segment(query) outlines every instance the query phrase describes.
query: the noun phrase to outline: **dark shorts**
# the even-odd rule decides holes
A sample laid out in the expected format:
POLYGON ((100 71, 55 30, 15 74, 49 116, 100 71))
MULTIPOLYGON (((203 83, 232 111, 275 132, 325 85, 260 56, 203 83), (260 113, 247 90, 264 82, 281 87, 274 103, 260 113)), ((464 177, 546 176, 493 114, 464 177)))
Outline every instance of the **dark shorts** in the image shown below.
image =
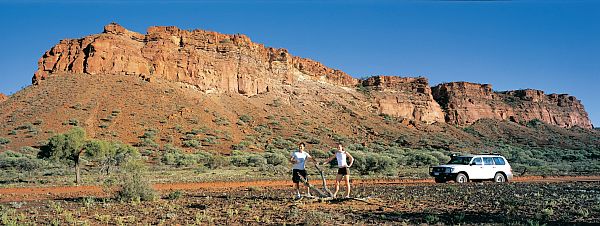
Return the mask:
POLYGON ((343 175, 349 175, 349 169, 346 167, 341 167, 343 168, 338 168, 338 173, 336 174, 343 175))
POLYGON ((308 178, 306 170, 293 169, 292 175, 293 173, 292 180, 294 183, 298 183, 301 182, 300 176, 304 177, 306 180, 307 182, 308 180, 308 178))

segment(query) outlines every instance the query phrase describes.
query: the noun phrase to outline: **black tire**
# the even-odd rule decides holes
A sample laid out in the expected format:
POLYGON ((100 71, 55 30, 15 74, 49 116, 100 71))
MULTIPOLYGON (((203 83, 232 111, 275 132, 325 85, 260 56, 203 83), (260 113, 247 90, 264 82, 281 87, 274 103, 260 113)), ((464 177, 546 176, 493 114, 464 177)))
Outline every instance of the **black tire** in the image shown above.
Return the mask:
POLYGON ((447 182, 446 179, 442 178, 437 178, 436 176, 435 181, 437 183, 446 183, 447 182))
POLYGON ((465 183, 469 181, 469 180, 466 174, 462 173, 458 173, 455 179, 455 182, 460 183, 465 183))
POLYGON ((503 174, 498 172, 498 173, 495 174, 494 178, 494 182, 501 183, 507 182, 506 176, 503 174))

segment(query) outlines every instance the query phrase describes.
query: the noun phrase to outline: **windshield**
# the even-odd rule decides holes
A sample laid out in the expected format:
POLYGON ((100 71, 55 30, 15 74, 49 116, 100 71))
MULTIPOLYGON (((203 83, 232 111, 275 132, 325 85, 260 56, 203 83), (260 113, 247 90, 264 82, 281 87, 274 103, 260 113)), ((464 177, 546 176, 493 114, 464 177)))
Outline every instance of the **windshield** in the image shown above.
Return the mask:
POLYGON ((470 162, 472 158, 473 157, 454 157, 447 163, 449 164, 453 164, 468 165, 470 162))

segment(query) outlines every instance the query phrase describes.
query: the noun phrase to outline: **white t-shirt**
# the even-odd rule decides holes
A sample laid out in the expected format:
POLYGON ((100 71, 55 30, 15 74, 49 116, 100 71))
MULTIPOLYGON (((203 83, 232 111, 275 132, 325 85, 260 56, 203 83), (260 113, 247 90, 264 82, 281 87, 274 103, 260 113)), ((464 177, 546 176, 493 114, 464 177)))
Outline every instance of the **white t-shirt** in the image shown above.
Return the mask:
POLYGON ((348 167, 346 159, 346 152, 344 151, 337 151, 335 152, 337 163, 339 168, 348 167))
POLYGON ((302 152, 298 151, 294 151, 292 154, 292 157, 298 162, 293 165, 293 169, 304 170, 305 168, 306 159, 311 156, 306 152, 304 151, 302 152))

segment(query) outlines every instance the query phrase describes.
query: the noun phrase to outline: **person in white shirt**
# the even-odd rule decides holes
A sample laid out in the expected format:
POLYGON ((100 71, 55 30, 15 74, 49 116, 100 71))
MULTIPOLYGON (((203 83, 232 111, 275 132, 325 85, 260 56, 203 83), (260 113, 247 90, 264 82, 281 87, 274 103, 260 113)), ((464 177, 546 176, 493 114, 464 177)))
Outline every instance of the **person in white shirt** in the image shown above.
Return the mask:
MULTIPOLYGON (((308 176, 305 167, 306 160, 309 159, 316 164, 316 161, 311 157, 309 153, 305 151, 305 143, 300 143, 297 150, 292 153, 289 160, 293 165, 292 180, 295 185, 296 193, 296 197, 299 198, 301 197, 299 186, 300 181, 301 181, 300 177, 303 177, 308 182, 308 176)), ((310 187, 307 186, 307 190, 306 195, 311 197, 310 191, 310 187)))
POLYGON ((348 152, 344 150, 343 146, 339 143, 338 150, 329 159, 325 160, 324 164, 329 162, 336 158, 337 161, 338 171, 336 178, 335 187, 335 191, 332 198, 336 197, 339 190, 339 184, 342 179, 344 179, 346 187, 346 194, 345 198, 350 198, 350 193, 351 187, 350 189, 349 174, 349 169, 352 165, 355 159, 348 152), (348 165, 347 160, 351 161, 348 165))

